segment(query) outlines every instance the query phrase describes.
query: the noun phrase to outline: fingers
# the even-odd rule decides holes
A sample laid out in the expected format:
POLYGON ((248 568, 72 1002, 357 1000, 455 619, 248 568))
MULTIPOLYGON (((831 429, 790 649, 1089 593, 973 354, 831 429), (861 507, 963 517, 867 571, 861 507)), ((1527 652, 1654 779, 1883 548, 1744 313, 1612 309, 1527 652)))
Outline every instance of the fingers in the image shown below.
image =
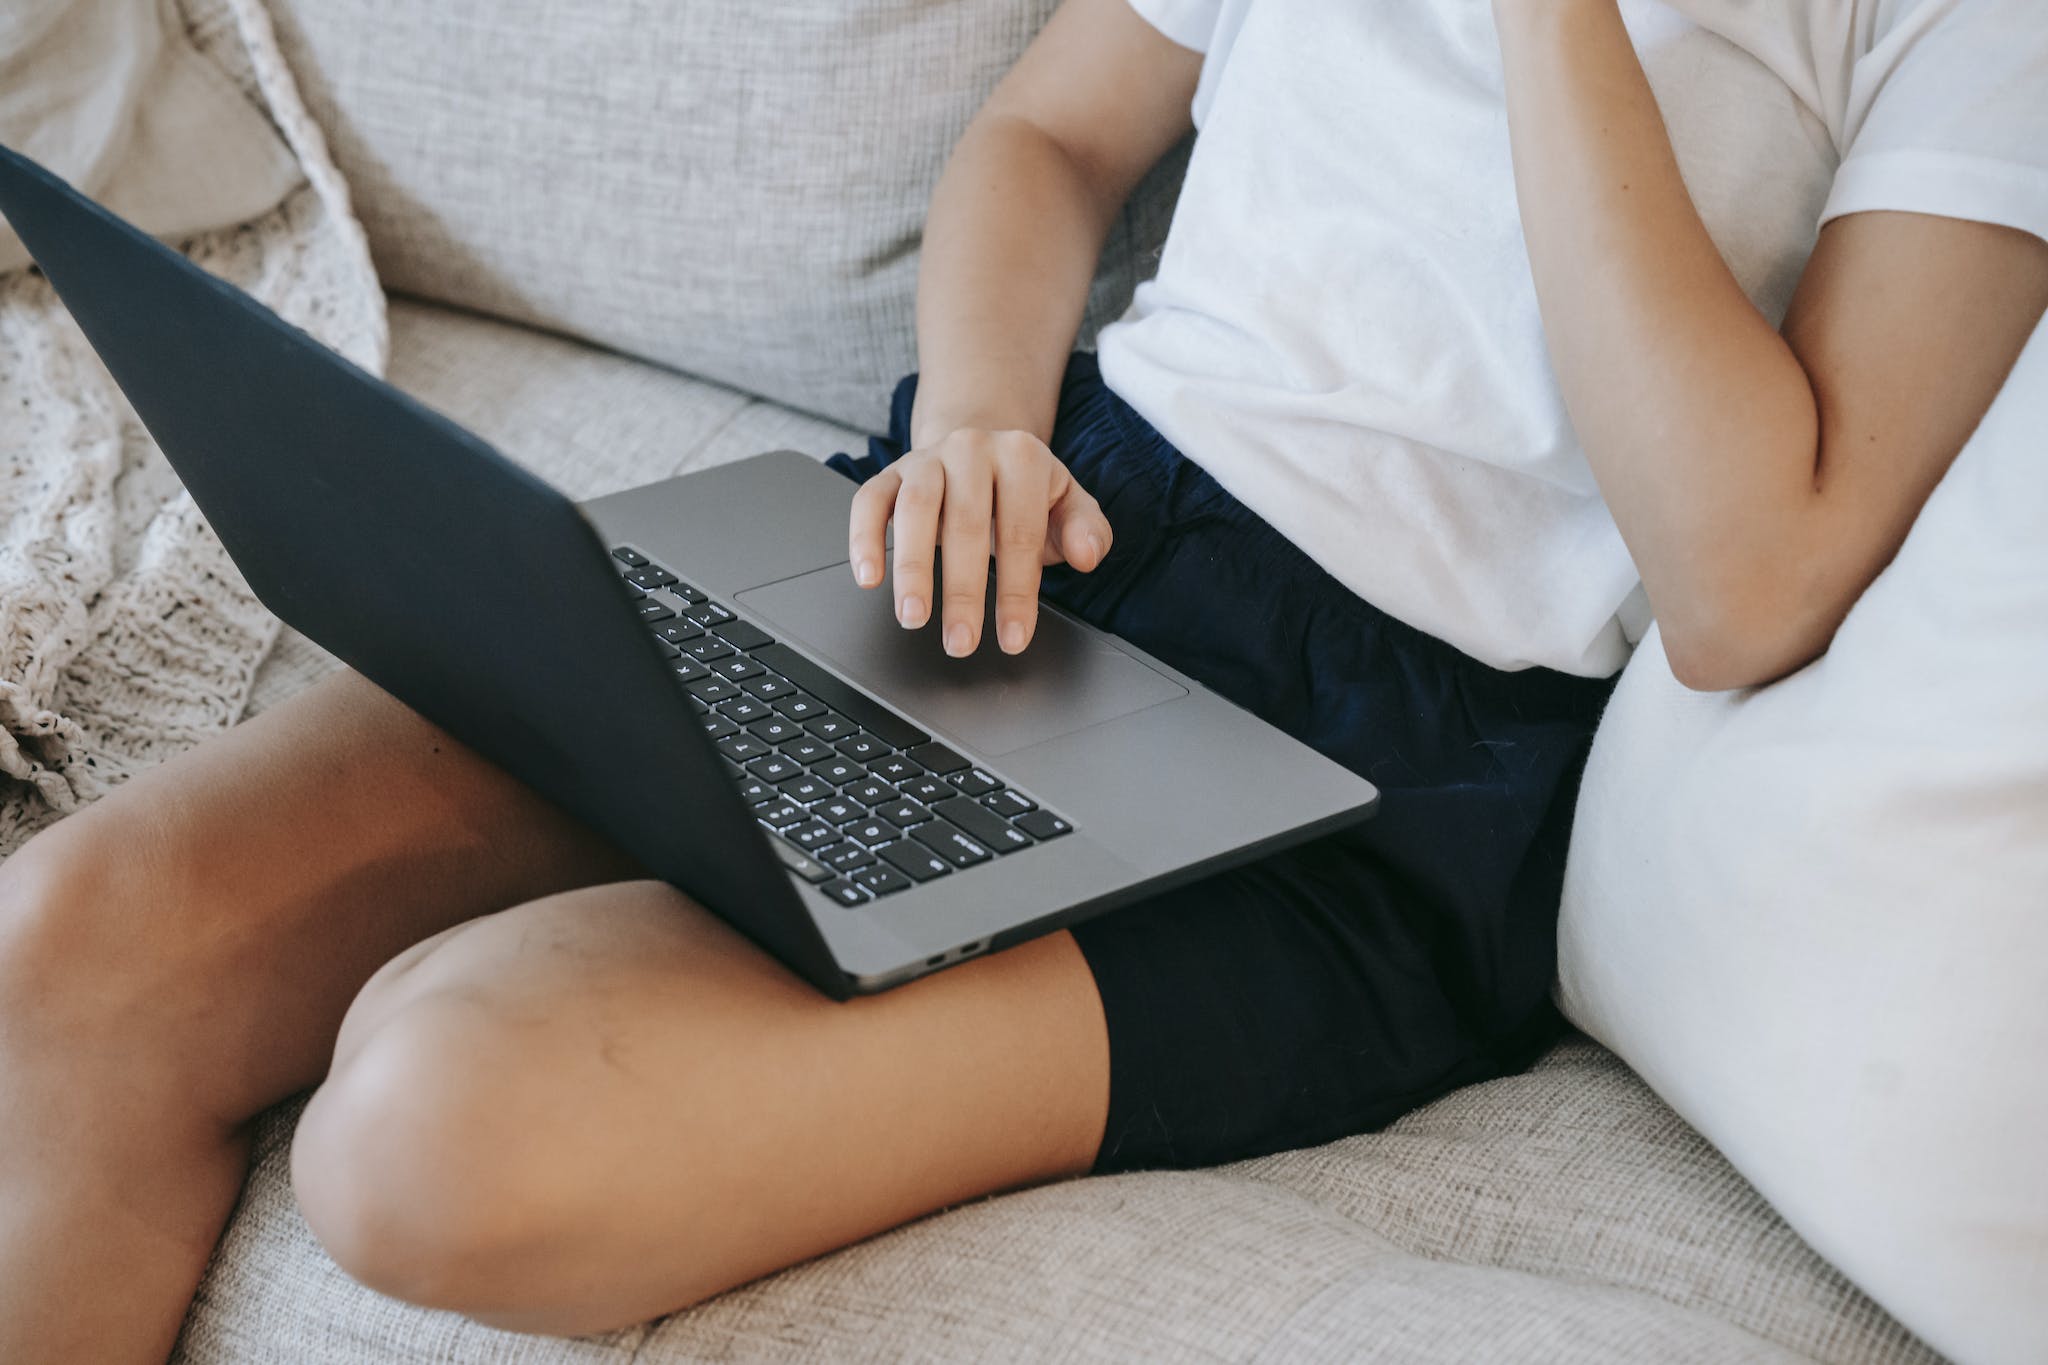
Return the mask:
POLYGON ((1041 569, 1048 538, 1048 488, 1051 472, 1045 450, 1034 441, 1000 447, 994 455, 994 542, 997 584, 996 603, 997 643, 1005 653, 1016 654, 1028 644, 1035 630, 1041 569))
POLYGON ((1082 571, 1093 570, 1109 552, 1112 531, 1098 503, 1037 438, 1025 432, 961 430, 931 447, 910 452, 867 481, 855 496, 849 523, 849 557, 857 583, 868 588, 880 583, 890 521, 895 525, 893 574, 896 617, 904 627, 916 629, 938 614, 944 649, 956 658, 973 653, 982 642, 991 545, 996 555, 996 640, 1007 654, 1024 650, 1035 633, 1042 566, 1063 560, 1082 571), (944 561, 935 585, 934 560, 941 547, 944 561))
POLYGON ((897 463, 903 470, 895 503, 894 584, 897 620, 906 628, 921 628, 930 618, 934 590, 932 566, 942 507, 946 500, 946 476, 940 460, 927 452, 914 452, 897 463))
POLYGON ((1085 572, 1095 569, 1108 553, 1112 543, 1111 527, 1098 502, 1060 465, 1053 500, 1049 509, 1046 539, 1047 563, 1062 560, 1075 569, 1085 572))
POLYGON ((980 643, 989 564, 991 521, 994 490, 990 438, 954 436, 940 446, 940 456, 945 472, 945 491, 941 530, 943 594, 943 644, 949 656, 964 657, 974 651, 980 643))
POLYGON ((849 562, 858 586, 871 589, 882 581, 886 531, 901 485, 901 473, 892 465, 865 481, 856 494, 852 506, 849 529, 849 562))

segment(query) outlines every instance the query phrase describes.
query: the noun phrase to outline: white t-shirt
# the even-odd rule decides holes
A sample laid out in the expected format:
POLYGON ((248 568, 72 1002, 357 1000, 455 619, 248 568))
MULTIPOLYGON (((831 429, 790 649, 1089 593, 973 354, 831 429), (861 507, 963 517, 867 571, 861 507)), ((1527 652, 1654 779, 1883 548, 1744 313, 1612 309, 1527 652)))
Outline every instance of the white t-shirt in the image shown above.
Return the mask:
MULTIPOLYGON (((1106 382, 1171 441, 1356 594, 1501 669, 1540 665, 1592 677, 1616 672, 1647 625, 1649 604, 1570 424, 1548 355, 1516 209, 1498 41, 1488 0, 1130 0, 1135 9, 1175 42, 1207 53, 1192 109, 1200 133, 1157 275, 1098 341, 1106 382)), ((1779 321, 1823 220, 1853 211, 1894 209, 1997 222, 2048 236, 2048 0, 1621 0, 1691 193, 1723 257, 1757 306, 1779 321)))

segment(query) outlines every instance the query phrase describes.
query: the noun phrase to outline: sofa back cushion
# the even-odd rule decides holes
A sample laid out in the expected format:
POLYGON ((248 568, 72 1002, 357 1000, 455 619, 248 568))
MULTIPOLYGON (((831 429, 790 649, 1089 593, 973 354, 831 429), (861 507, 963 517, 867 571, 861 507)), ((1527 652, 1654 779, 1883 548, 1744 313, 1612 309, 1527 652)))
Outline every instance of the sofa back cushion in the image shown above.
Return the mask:
MULTIPOLYGON (((915 364, 913 308, 921 222, 948 151, 988 92, 1053 9, 1056 0, 803 0, 766 6, 746 0, 444 0, 416 6, 377 0, 273 0, 280 35, 314 113, 328 131, 387 288, 571 334, 872 430, 884 426, 889 385, 915 364)), ((1111 232, 1083 336, 1120 311, 1163 239, 1178 167, 1166 165, 1149 180, 1111 232)))

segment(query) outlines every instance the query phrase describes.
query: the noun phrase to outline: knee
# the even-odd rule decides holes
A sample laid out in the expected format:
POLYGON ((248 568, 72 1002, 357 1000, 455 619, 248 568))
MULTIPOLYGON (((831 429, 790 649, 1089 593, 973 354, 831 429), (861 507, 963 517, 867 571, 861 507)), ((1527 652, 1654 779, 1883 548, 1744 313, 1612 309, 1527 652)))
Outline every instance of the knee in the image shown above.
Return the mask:
POLYGON ((542 1144, 523 1125, 538 1097, 522 1086, 518 1062, 492 1010, 456 993, 436 991, 410 1000, 376 1025, 334 1070, 310 1102, 294 1137, 291 1157, 294 1192, 305 1219, 332 1259, 354 1278, 372 1289, 415 1304, 484 1318, 524 1309, 546 1282, 563 1172, 549 1169, 542 1144))
POLYGON ((119 863, 106 857, 62 823, 38 835, 0 863, 0 1040, 42 1046, 85 1045, 145 994, 132 979, 144 968, 131 937, 121 932, 120 921, 138 910, 120 881, 119 863))

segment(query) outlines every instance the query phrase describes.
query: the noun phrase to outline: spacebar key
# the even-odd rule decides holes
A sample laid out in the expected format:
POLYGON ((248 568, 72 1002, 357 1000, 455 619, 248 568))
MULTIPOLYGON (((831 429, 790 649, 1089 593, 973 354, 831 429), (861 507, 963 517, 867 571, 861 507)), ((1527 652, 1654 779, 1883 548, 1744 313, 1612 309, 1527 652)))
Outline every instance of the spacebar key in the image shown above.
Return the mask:
POLYGON ((749 651, 751 657, 780 674, 893 747, 906 748, 930 740, 928 734, 890 712, 783 644, 771 643, 749 651))

